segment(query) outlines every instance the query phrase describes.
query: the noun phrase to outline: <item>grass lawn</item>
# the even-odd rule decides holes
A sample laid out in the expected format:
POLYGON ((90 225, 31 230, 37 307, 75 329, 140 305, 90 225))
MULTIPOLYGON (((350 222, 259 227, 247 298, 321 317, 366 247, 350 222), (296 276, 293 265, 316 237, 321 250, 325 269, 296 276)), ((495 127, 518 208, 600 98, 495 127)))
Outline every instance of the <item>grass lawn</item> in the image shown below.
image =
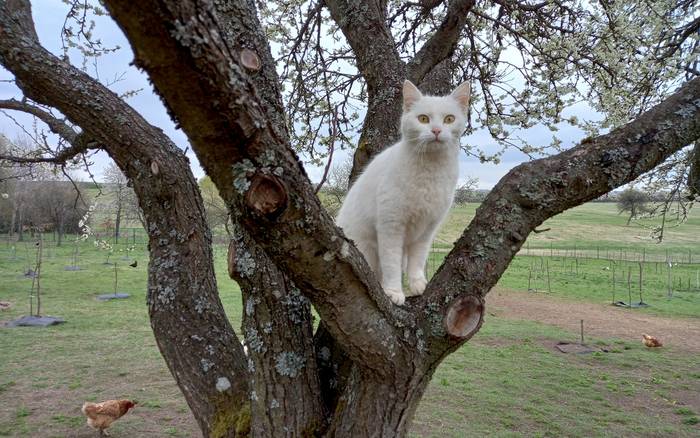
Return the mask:
MULTIPOLYGON (((131 254, 139 263, 135 269, 117 253, 110 260, 118 262, 119 278, 118 291, 131 293, 131 297, 125 300, 106 302, 96 301, 96 295, 113 292, 113 266, 105 265, 105 254, 84 243, 81 248, 78 271, 65 271, 64 267, 70 263, 74 245, 48 249, 42 268, 43 314, 63 317, 68 323, 48 328, 0 328, 0 436, 27 437, 96 436, 86 425, 80 410, 82 402, 126 397, 138 399, 140 407, 113 425, 114 436, 132 437, 139 436, 198 436, 197 427, 157 348, 149 323, 145 298, 147 257, 143 250, 131 254)), ((13 308, 0 314, 0 319, 9 320, 28 313, 27 297, 32 281, 22 275, 25 262, 21 257, 26 250, 17 251, 17 260, 12 260, 13 251, 3 245, 0 249, 0 300, 14 302, 13 308)), ((240 327, 241 309, 239 288, 225 275, 225 257, 217 249, 220 296, 235 327, 240 327)))
MULTIPOLYGON (((559 340, 576 341, 576 334, 535 322, 509 319, 489 312, 484 327, 471 342, 447 358, 437 370, 416 415, 412 435, 419 436, 700 436, 700 371, 697 354, 674 346, 650 351, 640 343, 605 338, 588 340, 610 352, 566 356, 553 348, 559 340)), ((74 248, 68 243, 61 248, 47 248, 42 271, 43 314, 65 317, 68 323, 50 328, 0 328, 0 436, 25 437, 93 437, 97 434, 86 426, 80 408, 83 402, 125 397, 137 399, 141 404, 109 430, 116 437, 198 436, 197 426, 158 351, 148 321, 145 299, 147 258, 142 246, 130 255, 140 263, 133 269, 120 253, 111 256, 119 265, 119 291, 133 294, 127 301, 99 302, 94 297, 113 289, 113 267, 104 264, 106 254, 82 243, 78 271, 65 271, 74 248)), ((612 298, 608 286, 610 273, 602 260, 580 260, 579 275, 572 274, 570 266, 552 257, 550 267, 552 295, 577 301, 606 302, 612 298)), ((27 297, 32 281, 22 275, 35 250, 19 245, 14 248, 0 244, 0 300, 13 302, 14 306, 0 315, 6 321, 27 314, 27 297)), ((654 274, 654 265, 644 266, 648 285, 643 298, 653 306, 641 312, 661 314, 670 318, 700 316, 699 292, 674 290, 674 298, 665 302, 664 273, 654 274)), ((224 246, 216 246, 215 255, 221 298, 234 327, 240 327, 241 307, 239 289, 226 275, 224 246)), ((500 285, 525 291, 535 264, 541 263, 541 257, 517 257, 500 285)), ((535 239, 551 238, 563 246, 578 241, 568 227, 587 224, 583 217, 554 218, 562 224, 535 239)), ((677 229, 678 238, 663 244, 680 251, 694 246, 700 255, 700 220, 677 229)), ((452 242, 457 237, 475 209, 469 206, 454 211, 440 236, 452 242)), ((598 223, 631 231, 612 210, 598 223)), ((607 204, 580 206, 592 216, 604 214, 607 204)), ((626 299, 626 270, 625 275, 618 299, 626 299)), ((541 291, 544 283, 540 272, 535 285, 541 291)), ((594 233, 601 239, 608 230, 594 233)))
POLYGON ((417 413, 414 425, 414 436, 446 437, 489 436, 697 436, 700 431, 696 425, 699 398, 689 393, 700 391, 700 370, 697 365, 697 357, 679 352, 648 350, 639 342, 631 343, 613 340, 594 340, 601 345, 607 345, 611 353, 596 353, 585 355, 566 355, 554 352, 553 345, 559 340, 576 341, 574 335, 541 324, 488 317, 484 327, 470 342, 446 359, 438 369, 417 413))

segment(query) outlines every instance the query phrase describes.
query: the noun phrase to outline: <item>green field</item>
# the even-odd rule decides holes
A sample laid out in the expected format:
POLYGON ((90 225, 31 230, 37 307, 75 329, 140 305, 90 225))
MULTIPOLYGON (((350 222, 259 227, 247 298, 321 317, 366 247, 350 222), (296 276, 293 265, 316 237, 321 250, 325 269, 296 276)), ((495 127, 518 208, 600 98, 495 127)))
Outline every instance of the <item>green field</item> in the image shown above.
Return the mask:
MULTIPOLYGON (((663 242, 658 243, 650 238, 651 227, 659 223, 660 219, 645 219, 631 222, 630 226, 626 226, 627 216, 619 214, 615 203, 589 203, 569 210, 543 223, 538 229, 551 229, 542 233, 530 235, 523 251, 541 249, 547 254, 551 247, 563 254, 563 250, 588 251, 588 255, 596 256, 596 249, 601 256, 610 255, 619 256, 619 250, 627 251, 627 258, 640 257, 644 251, 650 258, 655 255, 662 256, 659 261, 665 260, 666 251, 673 256, 673 260, 687 262, 689 250, 696 263, 700 263, 700 210, 691 210, 688 220, 680 226, 670 226, 665 230, 663 242)), ((467 204, 453 208, 438 235, 438 242, 449 245, 458 238, 475 213, 478 204, 467 204)))
MULTIPOLYGON (((642 270, 641 301, 651 305, 639 312, 684 317, 700 317, 700 211, 692 211, 687 222, 666 232, 663 242, 657 243, 648 236, 651 220, 626 226, 626 217, 619 215, 614 203, 589 203, 565 212, 542 224, 540 228, 551 230, 538 234, 532 234, 499 282, 499 286, 520 290, 528 290, 552 294, 558 297, 600 303, 610 303, 614 300, 629 302, 631 293, 633 304, 640 301, 639 274, 642 270), (670 268, 666 262, 668 256, 672 264, 670 268), (669 297, 669 270, 671 284, 669 297)), ((473 216, 477 206, 469 204, 453 209, 440 232, 428 268, 435 271, 446 253, 441 251, 443 245, 456 240, 473 216)))
MULTIPOLYGON (((646 349, 639 340, 589 336, 588 343, 608 350, 585 355, 561 354, 552 347, 560 340, 575 341, 578 334, 538 322, 508 318, 495 310, 489 310, 483 330, 469 343, 452 355, 438 368, 415 417, 413 437, 550 436, 700 436, 700 370, 697 352, 676 344, 657 350, 646 349)), ((92 437, 97 435, 86 426, 79 409, 83 401, 125 397, 138 399, 140 406, 115 424, 109 432, 116 437, 198 436, 196 424, 158 352, 148 321, 145 301, 147 256, 142 245, 129 255, 140 263, 132 269, 123 252, 116 251, 111 260, 119 264, 119 292, 130 292, 132 297, 124 301, 98 302, 94 296, 113 290, 113 266, 103 264, 107 255, 87 243, 80 244, 79 271, 65 271, 74 250, 71 243, 56 249, 48 241, 42 271, 43 314, 65 317, 67 324, 48 328, 0 328, 0 436, 25 437, 92 437)), ((529 278, 534 297, 550 296, 540 268, 544 261, 550 263, 551 296, 572 302, 609 303, 610 261, 580 257, 578 275, 571 264, 574 256, 518 256, 498 286, 526 292, 529 278)), ((609 204, 588 204, 543 224, 553 230, 532 237, 529 249, 549 248, 550 242, 558 248, 617 248, 625 244, 631 253, 644 230, 638 224, 627 227, 609 204), (589 228, 597 240, 592 245, 582 231, 589 228)), ((34 256, 33 245, 0 243, 0 301, 11 301, 14 307, 0 314, 0 320, 8 321, 27 313, 27 299, 32 280, 22 275, 34 256)), ((673 298, 667 299, 663 272, 655 273, 655 263, 646 263, 644 300, 653 306, 635 313, 700 322, 700 291, 673 290, 673 298)), ((669 240, 657 247, 647 242, 649 255, 698 250, 700 260, 700 222, 696 213, 688 223, 668 233, 669 240)), ((224 245, 215 247, 216 267, 222 301, 234 327, 240 327, 241 309, 239 288, 226 276, 224 245)), ((439 237, 444 241, 455 241, 475 210, 473 205, 454 210, 439 237)), ((636 262, 616 264, 617 273, 624 272, 624 286, 618 283, 619 299, 627 299, 627 267, 634 277, 636 262)), ((678 276, 692 273, 693 265, 679 264, 673 268, 678 276)), ((440 251, 433 256, 434 260, 445 255, 440 251)))

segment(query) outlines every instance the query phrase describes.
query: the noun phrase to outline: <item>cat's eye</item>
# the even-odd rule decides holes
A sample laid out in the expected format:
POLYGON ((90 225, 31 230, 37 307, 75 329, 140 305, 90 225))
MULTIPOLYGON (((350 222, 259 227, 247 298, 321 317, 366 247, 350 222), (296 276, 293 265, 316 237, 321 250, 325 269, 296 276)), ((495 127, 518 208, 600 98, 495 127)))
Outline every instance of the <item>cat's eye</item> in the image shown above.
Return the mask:
POLYGON ((448 123, 446 124, 453 123, 455 121, 455 117, 452 115, 447 115, 444 119, 444 123, 448 123))
POLYGON ((428 116, 426 115, 420 115, 416 118, 418 118, 419 122, 424 124, 429 123, 430 120, 428 116))

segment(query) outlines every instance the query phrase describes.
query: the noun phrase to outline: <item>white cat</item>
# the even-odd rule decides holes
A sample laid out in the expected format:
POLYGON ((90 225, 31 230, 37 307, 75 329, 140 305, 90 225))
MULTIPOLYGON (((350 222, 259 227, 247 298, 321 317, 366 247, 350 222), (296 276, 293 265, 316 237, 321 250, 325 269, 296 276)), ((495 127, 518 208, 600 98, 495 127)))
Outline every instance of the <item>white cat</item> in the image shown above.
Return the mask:
POLYGON ((376 156, 350 189, 335 221, 355 243, 380 281, 385 292, 395 304, 402 305, 405 300, 402 284, 402 267, 408 278, 409 289, 405 296, 422 295, 427 283, 424 268, 430 247, 437 229, 445 217, 452 203, 459 173, 458 165, 459 139, 465 128, 471 87, 465 82, 446 97, 424 96, 409 80, 403 83, 403 113, 401 119, 401 140, 376 156))

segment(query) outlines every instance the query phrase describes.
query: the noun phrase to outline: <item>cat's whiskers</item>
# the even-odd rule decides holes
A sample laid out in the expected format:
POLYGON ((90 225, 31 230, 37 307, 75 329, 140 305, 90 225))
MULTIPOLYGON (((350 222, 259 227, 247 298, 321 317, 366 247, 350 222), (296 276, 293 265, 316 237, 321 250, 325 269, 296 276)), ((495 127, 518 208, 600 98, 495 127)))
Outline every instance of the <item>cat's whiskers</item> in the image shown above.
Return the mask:
POLYGON ((419 134, 413 137, 408 137, 404 136, 402 140, 413 144, 414 154, 415 154, 419 165, 423 165, 427 160, 428 156, 431 152, 430 147, 430 143, 434 140, 432 135, 419 134))
POLYGON ((402 137, 402 141, 405 141, 414 144, 415 154, 417 156, 419 165, 423 165, 425 159, 428 152, 428 144, 430 140, 423 134, 419 134, 414 137, 402 137))

